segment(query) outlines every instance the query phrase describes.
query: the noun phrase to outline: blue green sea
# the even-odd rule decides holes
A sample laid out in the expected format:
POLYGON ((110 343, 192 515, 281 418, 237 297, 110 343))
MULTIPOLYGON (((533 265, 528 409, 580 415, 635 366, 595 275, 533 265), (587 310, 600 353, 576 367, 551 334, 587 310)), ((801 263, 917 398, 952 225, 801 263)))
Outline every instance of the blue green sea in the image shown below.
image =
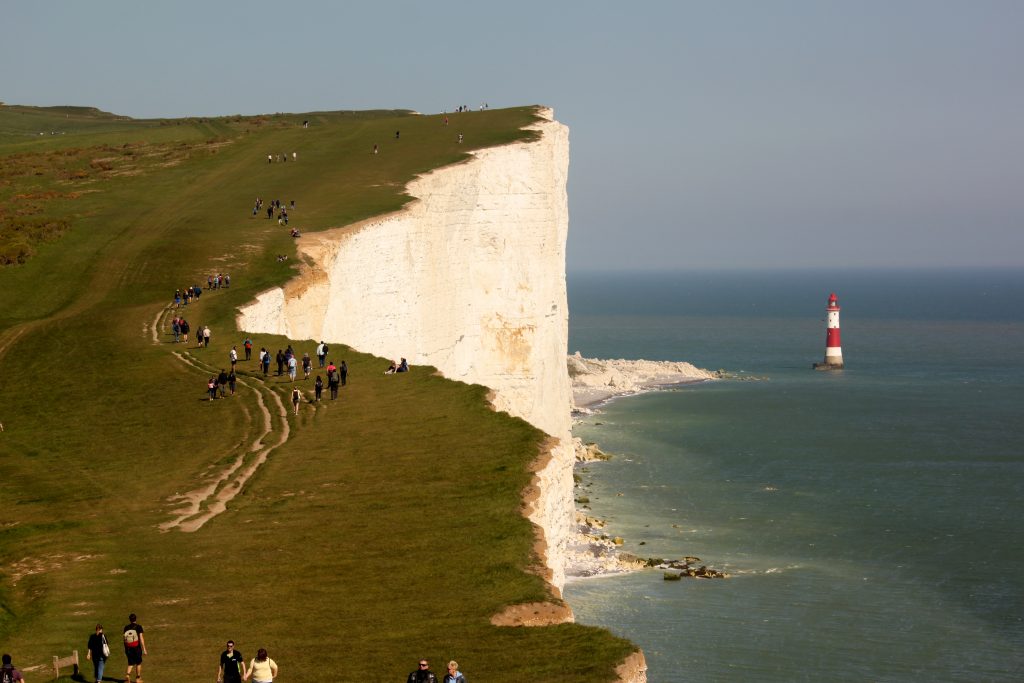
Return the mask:
POLYGON ((725 380, 620 398, 584 419, 573 432, 615 456, 608 462, 589 464, 578 472, 593 514, 608 520, 606 534, 625 537, 624 550, 646 557, 699 556, 708 566, 731 573, 731 579, 666 582, 658 570, 570 581, 565 593, 580 622, 606 627, 643 647, 652 683, 699 681, 1024 681, 1024 320, 1024 270, 923 271, 755 272, 569 274, 570 350, 588 357, 684 360, 709 369, 722 368, 751 381, 725 380), (839 297, 845 370, 824 373, 810 368, 824 356, 826 298, 833 290, 839 297))

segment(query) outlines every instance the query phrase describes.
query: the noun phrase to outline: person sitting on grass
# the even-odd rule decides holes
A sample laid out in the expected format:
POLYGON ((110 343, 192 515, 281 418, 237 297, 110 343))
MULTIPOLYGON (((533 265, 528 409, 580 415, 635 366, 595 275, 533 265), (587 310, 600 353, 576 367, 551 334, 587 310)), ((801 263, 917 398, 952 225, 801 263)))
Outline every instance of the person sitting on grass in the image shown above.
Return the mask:
POLYGON ((406 358, 402 357, 400 363, 395 371, 400 373, 409 371, 409 367, 406 358))

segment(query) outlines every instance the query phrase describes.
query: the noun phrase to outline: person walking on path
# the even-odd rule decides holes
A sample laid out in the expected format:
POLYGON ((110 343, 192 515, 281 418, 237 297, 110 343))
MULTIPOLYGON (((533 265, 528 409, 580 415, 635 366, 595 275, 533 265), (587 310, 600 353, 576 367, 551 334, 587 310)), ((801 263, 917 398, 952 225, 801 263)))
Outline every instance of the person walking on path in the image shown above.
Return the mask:
POLYGON ((225 369, 222 368, 220 372, 217 377, 217 383, 219 392, 219 396, 222 398, 226 396, 226 388, 228 381, 228 375, 225 369))
POLYGON ((429 669, 429 662, 425 659, 420 659, 417 670, 411 671, 407 679, 407 683, 437 683, 436 675, 429 669))
POLYGON ((20 681, 24 683, 24 679, 20 670, 13 666, 11 654, 2 654, 2 667, 0 667, 0 681, 7 683, 16 683, 20 681))
POLYGON ((87 645, 87 659, 92 661, 94 670, 94 678, 97 683, 102 682, 106 660, 110 653, 109 645, 103 632, 103 628, 101 624, 97 624, 94 633, 90 635, 87 645))
POLYGON ((174 342, 178 343, 180 338, 181 328, 178 317, 174 317, 172 321, 172 333, 174 338, 174 342))
POLYGON ((331 398, 333 400, 337 399, 339 383, 340 381, 339 376, 336 370, 333 370, 328 372, 328 382, 331 398))
POLYGON ((279 349, 275 357, 277 365, 277 375, 279 376, 283 374, 284 364, 286 359, 283 350, 279 349))
POLYGON ((263 376, 267 378, 271 362, 271 357, 268 351, 263 347, 261 352, 262 356, 262 362, 263 376))
POLYGON ((294 382, 296 378, 297 372, 297 361, 294 355, 289 356, 287 361, 288 367, 288 374, 291 381, 294 382))
POLYGON ((229 358, 232 370, 234 370, 236 364, 238 360, 237 347, 233 346, 229 353, 229 358))
POLYGON ((448 663, 448 671, 442 679, 443 683, 467 683, 464 675, 458 670, 459 664, 453 660, 448 663))
POLYGON ((235 648, 234 641, 228 640, 226 644, 226 650, 221 654, 217 677, 217 683, 241 683, 245 675, 246 669, 243 656, 235 648))
POLYGON ((137 616, 133 612, 129 617, 129 624, 123 628, 124 647, 128 664, 126 674, 126 682, 131 680, 132 668, 136 669, 136 683, 142 683, 142 663, 144 655, 148 655, 143 634, 144 629, 137 621, 137 616))
POLYGON ((237 376, 233 368, 228 375, 228 382, 229 392, 231 396, 235 395, 237 380, 237 376))
POLYGON ((348 371, 348 367, 346 361, 342 360, 339 370, 340 382, 341 386, 346 386, 347 382, 348 371))
POLYGON ((217 381, 215 376, 211 376, 208 381, 207 385, 207 389, 209 396, 209 400, 213 401, 216 399, 217 389, 217 381))
POLYGON ((316 348, 315 353, 318 359, 318 363, 320 368, 324 368, 327 354, 327 345, 321 340, 319 344, 316 348))
POLYGON ((321 400, 323 385, 323 381, 320 375, 317 375, 315 381, 314 385, 315 397, 315 401, 318 402, 321 400))
POLYGON ((253 346, 253 342, 248 337, 244 340, 243 344, 245 352, 245 360, 250 362, 251 358, 251 354, 253 346))
POLYGON ((188 322, 183 318, 179 318, 179 325, 181 330, 183 343, 187 344, 190 330, 190 326, 188 322))
POLYGON ((298 415, 299 406, 301 399, 301 392, 297 387, 293 388, 291 398, 293 405, 293 414, 298 415))
POLYGON ((248 670, 245 676, 245 680, 252 679, 253 683, 271 683, 278 673, 278 665, 269 657, 266 648, 258 649, 256 657, 250 662, 248 670))
POLYGON ((204 326, 203 331, 203 339, 204 347, 208 347, 209 345, 211 335, 210 330, 208 326, 204 326))
POLYGON ((304 353, 302 361, 302 366, 304 374, 304 380, 308 380, 311 373, 312 365, 311 360, 308 353, 304 353))

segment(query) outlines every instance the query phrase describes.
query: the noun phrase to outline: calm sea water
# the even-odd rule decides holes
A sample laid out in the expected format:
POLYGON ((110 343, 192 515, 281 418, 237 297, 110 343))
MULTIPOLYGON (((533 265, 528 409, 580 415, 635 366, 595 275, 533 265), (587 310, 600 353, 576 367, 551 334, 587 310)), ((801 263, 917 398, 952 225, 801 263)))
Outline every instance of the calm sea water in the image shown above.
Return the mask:
POLYGON ((625 550, 647 557, 699 556, 709 566, 731 572, 732 579, 665 582, 657 571, 574 581, 565 592, 580 622, 606 626, 638 643, 647 655, 652 683, 684 681, 1024 681, 1024 311, 1024 272, 1020 271, 747 273, 570 276, 570 349, 590 357, 688 360, 702 367, 729 370, 761 381, 722 381, 620 399, 578 425, 574 433, 616 455, 610 462, 588 465, 582 475, 594 514, 609 520, 608 533, 625 537, 625 550), (809 367, 824 356, 824 302, 832 290, 840 297, 845 371, 816 373, 809 367))

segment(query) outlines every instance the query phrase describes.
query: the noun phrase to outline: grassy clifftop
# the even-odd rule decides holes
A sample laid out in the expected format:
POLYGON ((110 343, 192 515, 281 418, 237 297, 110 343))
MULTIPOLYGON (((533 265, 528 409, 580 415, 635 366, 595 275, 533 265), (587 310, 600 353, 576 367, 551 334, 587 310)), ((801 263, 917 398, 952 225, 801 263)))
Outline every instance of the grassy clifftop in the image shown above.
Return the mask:
MULTIPOLYGON (((228 351, 247 335, 234 329, 234 310, 263 288, 284 282, 293 273, 294 247, 285 227, 250 212, 256 196, 296 203, 290 223, 305 232, 334 227, 396 209, 407 201, 403 186, 417 173, 458 161, 469 150, 525 138, 533 108, 450 114, 449 119, 398 112, 319 112, 314 114, 138 121, 78 108, 38 109, 0 106, 0 250, 13 265, 0 266, 0 377, 0 464, 5 490, 0 508, 0 638, 20 666, 39 664, 83 646, 96 621, 115 636, 131 610, 146 628, 148 681, 192 680, 213 675, 224 640, 233 637, 246 657, 266 646, 286 680, 387 680, 399 680, 425 655, 442 671, 442 661, 456 657, 472 680, 605 681, 632 646, 597 629, 574 625, 532 629, 492 627, 488 619, 505 605, 546 599, 546 586, 533 572, 531 525, 520 516, 520 495, 544 435, 522 421, 489 410, 484 388, 442 380, 421 367, 406 375, 383 376, 385 361, 332 344, 331 358, 347 360, 352 372, 339 400, 315 408, 303 400, 298 417, 284 410, 292 383, 256 373, 255 361, 239 363, 238 395, 213 402, 204 400, 206 379, 228 365, 228 351), (172 293, 218 272, 231 274, 231 288, 210 291, 182 311, 193 327, 210 326, 210 348, 172 343, 166 327, 172 293), (218 498, 230 498, 225 510, 191 534, 169 526, 190 499, 199 515, 216 508, 218 498), (298 159, 268 164, 266 156, 294 153, 298 159)), ((255 348, 293 348, 313 355, 314 341, 254 335, 255 348)), ((123 672, 124 655, 115 647, 107 675, 123 672)))

